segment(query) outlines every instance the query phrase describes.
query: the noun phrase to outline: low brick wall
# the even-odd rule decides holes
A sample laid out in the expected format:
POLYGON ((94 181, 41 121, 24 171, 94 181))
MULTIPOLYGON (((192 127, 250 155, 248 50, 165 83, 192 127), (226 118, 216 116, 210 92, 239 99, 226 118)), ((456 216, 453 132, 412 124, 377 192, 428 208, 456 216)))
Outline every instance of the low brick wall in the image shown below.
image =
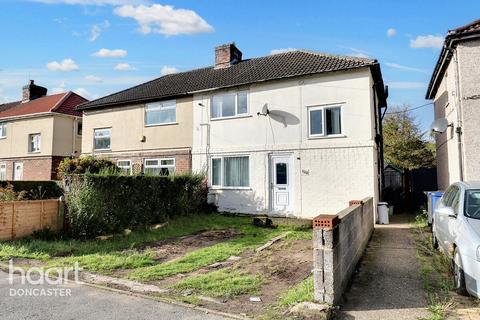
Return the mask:
POLYGON ((374 203, 373 198, 367 198, 360 201, 351 201, 349 207, 335 215, 324 215, 316 217, 313 221, 314 231, 313 241, 314 255, 314 286, 315 300, 319 302, 338 303, 367 245, 373 231, 374 225, 374 203))
POLYGON ((0 240, 13 240, 17 238, 25 237, 31 235, 34 231, 43 229, 47 227, 54 231, 60 230, 63 226, 63 204, 60 200, 54 199, 49 200, 14 201, 0 202, 0 240))

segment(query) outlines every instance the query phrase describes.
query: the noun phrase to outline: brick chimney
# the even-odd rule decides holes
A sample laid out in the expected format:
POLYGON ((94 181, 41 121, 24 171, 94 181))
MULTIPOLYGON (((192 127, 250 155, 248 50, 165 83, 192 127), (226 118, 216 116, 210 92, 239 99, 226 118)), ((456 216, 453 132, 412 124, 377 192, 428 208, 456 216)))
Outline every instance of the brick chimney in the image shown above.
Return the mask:
POLYGON ((22 103, 25 103, 36 99, 47 95, 47 89, 43 87, 35 85, 34 80, 30 80, 29 84, 23 87, 22 99, 22 103))
POLYGON ((235 45, 235 43, 228 43, 230 44, 225 44, 215 47, 215 69, 227 68, 241 61, 242 59, 242 53, 235 45))

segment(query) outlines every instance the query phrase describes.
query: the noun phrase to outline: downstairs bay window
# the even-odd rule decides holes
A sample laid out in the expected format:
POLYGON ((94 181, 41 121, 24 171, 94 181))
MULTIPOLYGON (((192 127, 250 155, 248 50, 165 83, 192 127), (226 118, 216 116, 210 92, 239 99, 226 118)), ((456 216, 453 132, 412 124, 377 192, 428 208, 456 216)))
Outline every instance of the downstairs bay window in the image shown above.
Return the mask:
POLYGON ((211 162, 211 186, 214 187, 237 188, 246 188, 250 186, 249 163, 249 156, 225 156, 223 157, 212 157, 211 162))

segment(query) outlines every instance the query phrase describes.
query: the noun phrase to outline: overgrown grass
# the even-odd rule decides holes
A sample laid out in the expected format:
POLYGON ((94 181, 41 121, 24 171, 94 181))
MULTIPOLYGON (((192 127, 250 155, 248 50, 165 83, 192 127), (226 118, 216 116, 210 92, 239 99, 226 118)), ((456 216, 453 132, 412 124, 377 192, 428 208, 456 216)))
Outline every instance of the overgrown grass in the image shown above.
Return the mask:
POLYGON ((155 264, 153 252, 147 251, 142 253, 137 252, 102 254, 98 253, 80 256, 55 259, 49 262, 47 266, 48 268, 55 267, 72 267, 77 261, 81 267, 93 272, 99 272, 105 274, 111 273, 113 270, 120 269, 133 269, 155 264))
POLYGON ((308 302, 306 301, 313 302, 314 300, 314 291, 313 276, 311 275, 300 283, 281 295, 278 301, 279 306, 288 307, 292 306, 301 302, 308 302))
POLYGON ((420 271, 424 288, 427 293, 428 304, 428 309, 431 313, 431 320, 440 320, 446 318, 454 306, 450 293, 453 287, 450 264, 450 260, 433 248, 431 237, 428 227, 426 214, 424 210, 417 215, 415 223, 415 231, 414 236, 417 247, 417 251, 416 256, 421 265, 420 271))
POLYGON ((229 298, 245 294, 257 294, 262 283, 262 278, 257 275, 253 275, 236 270, 228 269, 220 269, 220 270, 197 276, 191 277, 176 283, 172 288, 179 290, 183 290, 188 289, 193 291, 193 293, 203 295, 214 297, 220 297, 229 298))
POLYGON ((191 272, 219 261, 223 261, 227 259, 231 256, 237 256, 243 253, 245 250, 252 249, 264 243, 273 237, 278 235, 287 228, 269 229, 258 228, 249 223, 235 226, 243 233, 242 237, 230 240, 208 247, 196 250, 188 253, 182 258, 153 266, 134 270, 129 276, 130 279, 147 281, 154 280, 158 280, 181 273, 191 272))

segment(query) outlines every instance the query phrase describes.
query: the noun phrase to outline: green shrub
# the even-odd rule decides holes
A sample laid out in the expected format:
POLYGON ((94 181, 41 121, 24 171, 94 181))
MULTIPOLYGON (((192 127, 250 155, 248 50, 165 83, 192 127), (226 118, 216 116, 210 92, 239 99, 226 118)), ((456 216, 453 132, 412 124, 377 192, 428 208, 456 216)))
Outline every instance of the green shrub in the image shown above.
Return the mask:
POLYGON ((151 176, 136 176, 96 174, 88 174, 72 177, 67 196, 69 232, 72 237, 89 238, 104 234, 113 234, 121 232, 125 229, 144 228, 152 224, 166 222, 171 216, 193 214, 203 211, 206 205, 207 191, 203 175, 151 176))
POLYGON ((111 160, 100 158, 95 158, 91 156, 82 156, 82 157, 70 159, 71 158, 64 158, 58 167, 57 171, 57 175, 59 179, 63 179, 66 175, 71 174, 97 173, 108 170, 113 173, 119 170, 115 164, 111 160))
MULTIPOLYGON (((14 200, 33 200, 52 199, 61 197, 63 195, 63 191, 57 182, 53 181, 0 181, 0 188, 3 189, 7 188, 9 185, 12 186, 12 191, 18 194, 22 194, 22 198, 14 200)), ((0 202, 1 200, 5 201, 4 197, 0 197, 0 202)))
POLYGON ((24 200, 26 195, 26 191, 16 192, 14 189, 13 185, 8 183, 5 187, 0 186, 0 201, 15 201, 24 200))

